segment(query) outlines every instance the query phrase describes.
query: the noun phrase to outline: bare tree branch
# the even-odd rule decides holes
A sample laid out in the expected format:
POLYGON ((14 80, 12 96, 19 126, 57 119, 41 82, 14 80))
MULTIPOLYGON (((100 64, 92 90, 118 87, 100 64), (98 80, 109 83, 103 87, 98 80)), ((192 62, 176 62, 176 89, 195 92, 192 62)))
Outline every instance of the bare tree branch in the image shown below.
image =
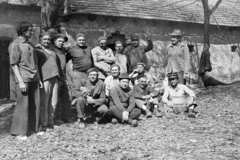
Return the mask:
POLYGON ((218 7, 222 1, 223 0, 218 0, 211 10, 210 9, 210 14, 212 14, 218 7))

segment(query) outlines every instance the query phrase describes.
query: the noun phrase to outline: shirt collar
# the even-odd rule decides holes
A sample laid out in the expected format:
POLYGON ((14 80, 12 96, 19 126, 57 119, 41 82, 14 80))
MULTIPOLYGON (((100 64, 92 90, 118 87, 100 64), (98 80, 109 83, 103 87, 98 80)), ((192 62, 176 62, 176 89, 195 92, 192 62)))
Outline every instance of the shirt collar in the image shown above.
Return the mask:
POLYGON ((183 43, 181 42, 176 45, 173 45, 171 42, 171 47, 177 46, 176 47, 181 45, 183 43))
POLYGON ((21 37, 18 37, 18 42, 23 43, 25 43, 29 41, 27 40, 23 37, 19 36, 21 37))
POLYGON ((168 86, 172 89, 175 90, 179 90, 180 88, 179 89, 179 85, 178 83, 175 89, 171 86, 168 86))

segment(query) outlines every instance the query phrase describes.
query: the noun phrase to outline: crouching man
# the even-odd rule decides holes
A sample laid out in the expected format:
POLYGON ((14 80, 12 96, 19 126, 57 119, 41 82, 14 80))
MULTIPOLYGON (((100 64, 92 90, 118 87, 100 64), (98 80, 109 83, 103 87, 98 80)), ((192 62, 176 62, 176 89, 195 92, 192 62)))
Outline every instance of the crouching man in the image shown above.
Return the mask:
POLYGON ((85 114, 90 114, 94 119, 97 123, 100 123, 101 119, 105 116, 108 111, 108 107, 105 104, 106 101, 105 86, 104 82, 99 79, 98 78, 98 70, 95 68, 90 68, 87 73, 88 77, 88 78, 83 86, 79 87, 75 87, 72 93, 73 95, 76 106, 78 116, 79 120, 79 128, 83 128, 86 127, 85 118, 85 114))
POLYGON ((193 112, 194 108, 197 106, 195 102, 194 104, 194 99, 196 98, 195 93, 186 86, 182 84, 179 84, 179 80, 178 75, 177 73, 172 73, 168 75, 170 86, 168 86, 165 90, 163 95, 162 100, 164 104, 164 110, 166 118, 173 118, 177 115, 175 114, 179 114, 183 112, 188 112, 188 117, 193 118, 195 118, 195 114, 193 112))
POLYGON ((129 86, 130 78, 128 74, 126 73, 122 73, 119 77, 119 85, 118 85, 114 87, 110 90, 110 108, 109 113, 112 118, 112 123, 115 124, 119 121, 123 123, 125 122, 130 124, 135 127, 138 126, 138 123, 136 119, 140 116, 141 112, 141 110, 137 108, 134 107, 136 107, 135 103, 134 96, 133 92, 129 86))
POLYGON ((138 84, 136 84, 133 88, 134 95, 135 99, 136 105, 146 113, 146 117, 148 118, 152 117, 152 113, 155 109, 156 116, 160 117, 161 115, 158 110, 159 106, 157 97, 159 96, 159 92, 155 90, 147 84, 147 79, 146 75, 142 74, 137 76, 138 84))

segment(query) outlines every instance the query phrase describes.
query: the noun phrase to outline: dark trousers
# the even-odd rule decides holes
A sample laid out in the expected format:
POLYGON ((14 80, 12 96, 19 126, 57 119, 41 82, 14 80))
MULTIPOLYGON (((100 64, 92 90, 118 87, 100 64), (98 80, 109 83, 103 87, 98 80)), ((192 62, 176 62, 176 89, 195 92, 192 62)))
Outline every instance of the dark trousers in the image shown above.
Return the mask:
POLYGON ((25 92, 21 92, 18 82, 17 85, 16 89, 17 95, 17 99, 11 127, 10 134, 15 135, 26 135, 29 133, 34 132, 38 132, 39 126, 40 103, 40 98, 39 83, 38 81, 36 82, 31 82, 25 83, 27 87, 27 91, 25 92))
MULTIPOLYGON (((123 111, 121 111, 118 107, 114 106, 111 106, 109 110, 109 113, 112 118, 116 118, 121 121, 122 119, 122 115, 123 111)), ((129 114, 129 119, 137 119, 141 114, 141 110, 137 108, 134 108, 129 114)))
POLYGON ((78 118, 84 118, 85 116, 85 114, 90 114, 94 116, 95 117, 103 117, 108 111, 108 107, 104 104, 99 106, 95 106, 86 104, 86 99, 82 97, 78 97, 76 100, 76 107, 78 115, 78 118))
POLYGON ((71 104, 70 95, 67 83, 67 80, 65 79, 61 81, 61 86, 59 86, 59 93, 58 104, 56 108, 56 119, 62 119, 66 120, 70 118, 71 104))

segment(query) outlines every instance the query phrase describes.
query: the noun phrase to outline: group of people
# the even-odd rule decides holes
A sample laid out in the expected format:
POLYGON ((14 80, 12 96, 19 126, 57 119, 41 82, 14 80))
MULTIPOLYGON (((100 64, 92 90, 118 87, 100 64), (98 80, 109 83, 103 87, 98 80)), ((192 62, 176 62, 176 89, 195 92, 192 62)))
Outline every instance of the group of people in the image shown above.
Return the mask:
POLYGON ((148 67, 146 53, 154 48, 151 38, 148 38, 148 46, 139 46, 139 37, 135 35, 131 36, 131 44, 126 46, 124 41, 115 41, 115 51, 107 47, 107 37, 100 37, 98 40, 98 46, 94 48, 87 46, 85 42, 85 36, 82 32, 75 36, 76 45, 66 49, 63 44, 69 39, 64 35, 51 28, 45 32, 41 33, 39 43, 34 46, 29 42, 34 28, 30 22, 21 22, 17 28, 18 38, 9 45, 10 63, 16 78, 16 86, 17 99, 10 132, 13 135, 22 140, 27 139, 27 135, 34 133, 42 136, 47 129, 53 129, 55 125, 73 122, 70 115, 71 106, 76 106, 78 120, 77 123, 80 128, 85 128, 87 124, 85 118, 90 117, 97 123, 101 123, 108 118, 113 124, 120 123, 127 123, 135 127, 138 126, 138 118, 142 113, 148 118, 154 116, 172 118, 181 113, 186 112, 188 116, 194 118, 195 116, 194 108, 196 107, 194 92, 184 85, 184 75, 188 73, 190 62, 190 56, 187 46, 181 42, 181 30, 174 30, 172 34, 172 43, 167 47, 168 57, 168 63, 166 75, 168 76, 169 84, 164 90, 157 90, 151 75, 147 74, 148 67), (68 81, 66 75, 66 64, 72 59, 72 72, 71 74, 72 82, 68 81), (162 107, 160 104, 161 99, 164 104, 162 107))

